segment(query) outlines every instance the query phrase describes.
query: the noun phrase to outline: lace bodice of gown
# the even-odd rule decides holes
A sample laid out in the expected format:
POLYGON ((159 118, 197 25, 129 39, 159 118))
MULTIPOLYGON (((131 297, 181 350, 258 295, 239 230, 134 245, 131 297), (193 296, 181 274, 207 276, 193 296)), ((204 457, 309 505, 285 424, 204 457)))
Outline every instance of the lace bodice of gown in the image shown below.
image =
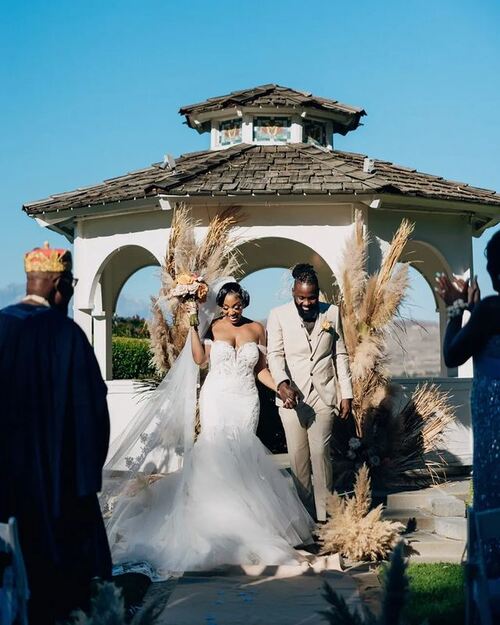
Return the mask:
POLYGON ((254 370, 259 357, 259 349, 256 343, 252 342, 248 342, 236 347, 223 340, 211 341, 210 364, 210 375, 215 376, 237 378, 239 387, 243 384, 244 388, 251 390, 255 388, 254 370))
POLYGON ((209 341, 211 346, 210 357, 210 369, 202 389, 200 397, 200 416, 202 437, 220 433, 228 437, 232 436, 238 431, 248 431, 255 432, 258 424, 259 412, 259 400, 255 380, 255 367, 259 358, 259 346, 253 342, 247 342, 236 348, 227 342, 220 340, 209 341))

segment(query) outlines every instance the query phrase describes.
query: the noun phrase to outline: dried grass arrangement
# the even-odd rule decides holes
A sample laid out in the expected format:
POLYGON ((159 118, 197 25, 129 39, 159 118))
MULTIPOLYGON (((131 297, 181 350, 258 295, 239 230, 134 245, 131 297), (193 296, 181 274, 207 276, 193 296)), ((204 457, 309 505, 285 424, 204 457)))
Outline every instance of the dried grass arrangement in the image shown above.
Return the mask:
POLYGON ((369 275, 367 267, 369 237, 365 229, 361 211, 356 211, 354 232, 346 244, 341 271, 341 307, 344 336, 350 361, 353 384, 353 409, 355 435, 346 428, 338 428, 334 433, 333 450, 334 472, 337 482, 345 487, 351 486, 356 470, 365 462, 369 465, 374 484, 386 486, 404 482, 408 477, 408 472, 418 472, 424 482, 435 480, 436 468, 444 466, 444 460, 435 453, 433 459, 430 452, 438 452, 445 429, 454 418, 454 412, 448 402, 448 395, 440 391, 436 385, 426 383, 418 387, 411 398, 402 405, 397 405, 398 388, 391 384, 386 367, 388 359, 387 337, 392 328, 400 322, 399 310, 408 288, 408 263, 400 263, 403 251, 413 231, 413 225, 404 218, 394 236, 377 272, 369 275))
POLYGON ((234 229, 241 220, 241 212, 236 208, 229 208, 210 220, 206 233, 201 241, 196 241, 195 230, 201 224, 193 219, 190 209, 184 205, 175 207, 165 261, 161 269, 161 286, 157 297, 152 298, 152 320, 148 323, 151 339, 152 363, 160 375, 164 375, 171 366, 184 346, 189 328, 189 312, 184 302, 170 298, 169 294, 176 283, 176 278, 183 274, 198 274, 209 286, 221 277, 235 274, 239 268, 238 256, 234 251, 236 239, 233 235, 234 229))
POLYGON ((386 559, 389 554, 400 539, 399 533, 404 529, 403 524, 382 519, 382 504, 372 509, 371 483, 368 466, 364 465, 357 471, 353 497, 342 497, 336 492, 329 496, 327 504, 328 520, 319 530, 319 538, 322 545, 321 553, 339 553, 353 561, 376 561, 386 559))

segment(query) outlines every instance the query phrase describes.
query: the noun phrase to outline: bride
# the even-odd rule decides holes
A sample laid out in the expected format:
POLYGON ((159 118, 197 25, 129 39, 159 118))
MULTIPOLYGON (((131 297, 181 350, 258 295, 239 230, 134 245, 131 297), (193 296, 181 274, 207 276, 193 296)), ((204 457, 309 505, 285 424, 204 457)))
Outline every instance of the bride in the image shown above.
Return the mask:
POLYGON ((296 563, 300 556, 294 547, 312 542, 311 533, 314 524, 289 481, 276 466, 271 455, 255 435, 259 416, 259 401, 255 378, 275 391, 275 384, 266 366, 265 353, 265 331, 262 325, 243 316, 243 310, 249 303, 249 295, 237 282, 224 283, 215 300, 223 315, 211 324, 203 340, 197 327, 192 327, 185 347, 178 361, 182 370, 169 372, 179 383, 156 391, 158 396, 135 426, 135 432, 129 433, 115 445, 108 468, 130 448, 130 440, 139 434, 144 445, 135 459, 126 458, 127 466, 143 476, 152 464, 154 473, 159 473, 158 467, 172 467, 171 458, 159 457, 168 455, 166 438, 174 436, 170 444, 183 454, 183 467, 156 480, 142 478, 143 487, 119 496, 108 526, 108 531, 114 564, 142 561, 150 563, 160 577, 190 570, 207 570, 222 565, 262 564, 271 565, 296 563), (209 371, 201 390, 199 402, 201 433, 192 447, 187 440, 181 440, 193 423, 187 419, 181 434, 171 412, 193 401, 194 390, 185 392, 190 380, 180 364, 187 356, 199 366, 209 363, 209 371), (151 412, 156 407, 160 415, 151 426, 151 412), (167 408, 161 404, 165 395, 169 396, 167 408))

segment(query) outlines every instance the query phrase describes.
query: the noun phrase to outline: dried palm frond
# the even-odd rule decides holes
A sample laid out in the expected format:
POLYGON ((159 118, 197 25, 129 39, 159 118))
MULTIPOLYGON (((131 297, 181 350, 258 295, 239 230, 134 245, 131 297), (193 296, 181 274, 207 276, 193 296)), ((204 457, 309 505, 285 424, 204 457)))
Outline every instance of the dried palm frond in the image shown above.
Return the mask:
POLYGON ((374 561, 385 559, 398 541, 400 532, 405 528, 402 524, 382 519, 383 504, 371 509, 371 481, 367 465, 363 465, 357 472, 353 497, 347 498, 342 498, 335 492, 330 496, 326 506, 330 517, 319 530, 319 536, 322 546, 321 553, 340 553, 352 560, 359 561, 374 561))
POLYGON ((323 596, 328 604, 328 609, 318 611, 318 614, 324 618, 326 622, 332 625, 376 625, 375 617, 370 613, 369 618, 364 618, 355 611, 351 610, 343 596, 339 594, 325 581, 323 584, 323 596))
POLYGON ((334 431, 334 472, 339 483, 346 487, 352 484, 356 470, 364 461, 370 466, 373 479, 379 484, 400 482, 406 472, 423 469, 429 479, 433 479, 435 469, 441 461, 440 457, 431 460, 429 453, 436 452, 446 427, 454 417, 447 395, 439 392, 435 386, 426 385, 419 389, 400 412, 394 406, 395 391, 389 380, 387 366, 388 360, 387 339, 396 320, 409 285, 408 264, 399 262, 414 226, 405 219, 399 226, 384 256, 379 270, 369 276, 367 269, 367 250, 369 235, 364 229, 361 212, 357 210, 353 232, 345 245, 342 272, 341 310, 344 339, 349 356, 353 387, 353 412, 357 446, 351 448, 346 438, 347 428, 339 428, 338 432, 334 431))
POLYGON ((409 268, 407 264, 401 264, 395 268, 391 280, 382 287, 379 297, 380 299, 380 304, 374 312, 372 322, 375 327, 382 328, 392 320, 399 309, 402 303, 409 286, 409 268))
POLYGON ((159 298, 151 297, 151 310, 152 316, 148 323, 148 327, 151 340, 150 346, 151 358, 151 362, 157 372, 164 375, 167 371, 171 363, 172 353, 172 342, 171 329, 165 319, 159 303, 159 298))
POLYGON ((174 210, 170 231, 167 251, 161 273, 161 284, 158 296, 152 300, 152 318, 149 324, 151 339, 151 362, 160 374, 164 375, 171 366, 184 346, 189 329, 189 311, 187 302, 168 298, 178 275, 184 273, 201 275, 209 286, 221 277, 235 274, 239 268, 238 256, 234 250, 236 239, 233 233, 235 228, 242 218, 238 208, 228 208, 210 220, 204 237, 198 242, 194 231, 202 224, 193 218, 190 209, 184 205, 179 205, 174 210))
POLYGON ((380 625, 398 625, 401 621, 407 598, 408 598, 409 580, 407 573, 407 561, 404 556, 405 554, 405 544, 403 540, 400 540, 395 547, 391 555, 389 564, 384 574, 382 586, 382 607, 379 621, 380 625))
POLYGON ((380 289, 391 280, 395 268, 414 229, 414 225, 406 219, 403 219, 391 242, 388 250, 384 257, 381 268, 378 273, 378 288, 380 289))
POLYGON ((206 236, 198 247, 194 263, 194 271, 203 268, 203 276, 209 284, 223 275, 231 275, 238 272, 240 265, 238 257, 234 250, 236 239, 233 233, 234 229, 242 219, 242 214, 238 208, 228 208, 211 220, 206 236))
POLYGON ((398 420, 401 425, 401 437, 398 456, 394 460, 394 468, 399 471, 412 471, 422 468, 433 469, 437 462, 426 458, 433 453, 439 454, 446 428, 452 423, 455 417, 454 411, 449 401, 449 393, 440 391, 436 384, 424 383, 417 388, 398 415, 398 420))
POLYGON ((121 591, 116 585, 110 582, 103 582, 99 584, 96 594, 91 600, 89 615, 80 609, 71 614, 73 625, 124 625, 125 621, 125 612, 124 603, 121 591))
POLYGON ((330 625, 399 625, 402 621, 404 609, 408 595, 409 581, 407 573, 407 562, 404 556, 405 542, 400 539, 391 554, 389 564, 385 569, 382 581, 382 594, 380 615, 377 617, 367 606, 363 605, 363 616, 356 611, 351 611, 344 598, 340 595, 325 581, 323 587, 323 596, 328 604, 328 609, 319 612, 330 625))

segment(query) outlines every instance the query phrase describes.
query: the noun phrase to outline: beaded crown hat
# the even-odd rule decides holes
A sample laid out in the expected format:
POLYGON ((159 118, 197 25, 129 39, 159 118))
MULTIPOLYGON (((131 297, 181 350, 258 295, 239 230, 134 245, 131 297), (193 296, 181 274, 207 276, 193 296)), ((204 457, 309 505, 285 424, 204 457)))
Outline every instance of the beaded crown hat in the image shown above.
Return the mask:
POLYGON ((72 258, 70 250, 55 248, 50 248, 49 242, 45 242, 42 248, 36 248, 25 254, 24 261, 25 269, 26 273, 37 272, 45 272, 58 273, 72 271, 72 258))

